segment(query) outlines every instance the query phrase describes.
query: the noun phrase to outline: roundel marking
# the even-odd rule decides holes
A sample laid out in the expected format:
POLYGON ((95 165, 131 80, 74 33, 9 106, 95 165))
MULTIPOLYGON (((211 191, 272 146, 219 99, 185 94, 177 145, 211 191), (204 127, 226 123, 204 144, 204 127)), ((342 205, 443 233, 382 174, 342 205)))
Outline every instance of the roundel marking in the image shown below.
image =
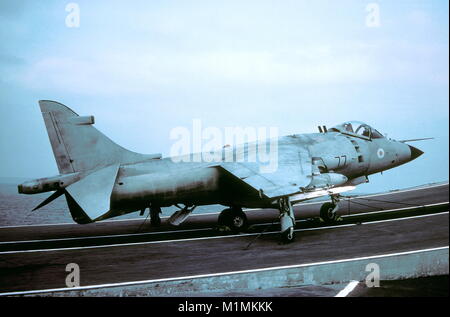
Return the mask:
POLYGON ((377 150, 377 154, 378 158, 382 159, 385 155, 385 153, 384 149, 380 148, 377 150))

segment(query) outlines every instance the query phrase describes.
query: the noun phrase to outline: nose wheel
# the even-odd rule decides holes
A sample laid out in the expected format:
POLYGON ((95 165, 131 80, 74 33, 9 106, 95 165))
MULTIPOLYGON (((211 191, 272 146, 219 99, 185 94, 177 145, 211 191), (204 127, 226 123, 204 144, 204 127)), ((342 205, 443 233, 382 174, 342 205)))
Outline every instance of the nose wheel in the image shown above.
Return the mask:
POLYGON ((338 201, 339 203, 339 197, 335 196, 331 196, 331 198, 332 202, 328 202, 322 205, 320 211, 320 217, 325 223, 330 224, 334 223, 338 221, 340 217, 338 216, 337 212, 339 209, 338 201))
POLYGON ((240 207, 234 207, 228 208, 223 210, 220 214, 218 218, 218 222, 219 226, 225 226, 229 228, 234 232, 240 232, 245 231, 248 227, 248 222, 247 218, 245 214, 240 207))

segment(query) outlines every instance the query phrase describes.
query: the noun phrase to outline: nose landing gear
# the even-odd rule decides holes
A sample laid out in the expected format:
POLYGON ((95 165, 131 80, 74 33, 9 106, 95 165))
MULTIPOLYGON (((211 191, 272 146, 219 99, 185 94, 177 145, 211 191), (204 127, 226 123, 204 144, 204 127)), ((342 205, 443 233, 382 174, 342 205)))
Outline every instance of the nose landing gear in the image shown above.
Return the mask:
POLYGON ((320 219, 327 224, 331 224, 337 222, 340 218, 337 213, 339 209, 339 205, 338 204, 341 198, 337 195, 331 195, 331 202, 324 203, 322 206, 320 210, 320 219))

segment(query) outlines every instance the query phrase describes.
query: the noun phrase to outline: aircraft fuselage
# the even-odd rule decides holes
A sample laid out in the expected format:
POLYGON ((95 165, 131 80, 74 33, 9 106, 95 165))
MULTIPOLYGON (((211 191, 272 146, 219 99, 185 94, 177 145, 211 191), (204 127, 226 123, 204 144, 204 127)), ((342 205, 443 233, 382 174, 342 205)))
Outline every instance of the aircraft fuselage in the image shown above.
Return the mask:
MULTIPOLYGON (((256 192, 249 191, 246 187, 229 186, 228 175, 216 167, 218 162, 174 162, 172 158, 165 158, 160 160, 151 160, 139 163, 121 166, 111 197, 111 211, 119 214, 139 210, 154 204, 162 207, 180 203, 188 205, 206 205, 210 204, 237 205, 245 207, 269 207, 271 202, 260 199, 256 192)), ((332 172, 341 174, 347 177, 349 181, 386 170, 405 163, 411 160, 411 151, 409 146, 403 143, 384 138, 368 140, 346 135, 336 132, 302 134, 282 137, 277 140, 279 144, 287 143, 309 151, 312 161, 317 165, 321 172, 332 172)), ((282 146, 278 156, 284 155, 282 146)))

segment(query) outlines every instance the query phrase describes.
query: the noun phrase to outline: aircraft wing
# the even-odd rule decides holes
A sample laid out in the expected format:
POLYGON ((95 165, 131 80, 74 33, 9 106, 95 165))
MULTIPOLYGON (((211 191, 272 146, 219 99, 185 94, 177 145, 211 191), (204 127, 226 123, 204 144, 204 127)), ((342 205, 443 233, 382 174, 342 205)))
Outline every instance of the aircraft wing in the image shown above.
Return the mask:
POLYGON ((312 169, 311 157, 307 148, 298 146, 298 144, 291 144, 295 141, 289 141, 278 145, 278 152, 274 160, 269 163, 265 162, 225 162, 219 165, 224 170, 260 193, 260 196, 266 198, 272 198, 292 195, 301 192, 301 188, 309 185, 311 181, 312 169))

